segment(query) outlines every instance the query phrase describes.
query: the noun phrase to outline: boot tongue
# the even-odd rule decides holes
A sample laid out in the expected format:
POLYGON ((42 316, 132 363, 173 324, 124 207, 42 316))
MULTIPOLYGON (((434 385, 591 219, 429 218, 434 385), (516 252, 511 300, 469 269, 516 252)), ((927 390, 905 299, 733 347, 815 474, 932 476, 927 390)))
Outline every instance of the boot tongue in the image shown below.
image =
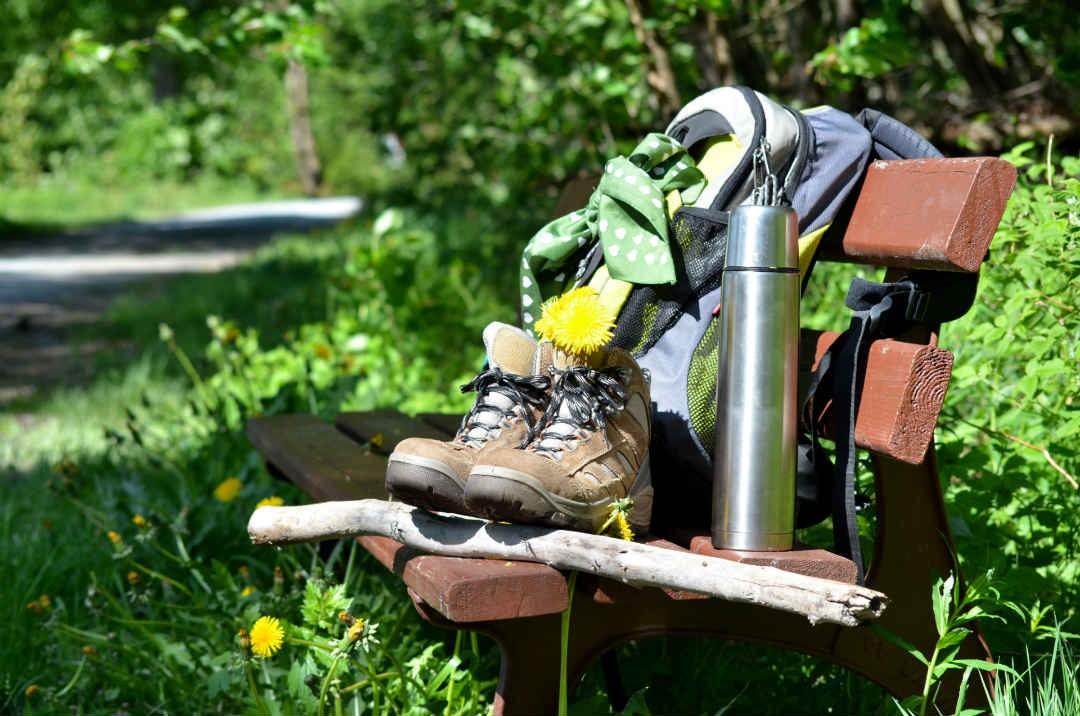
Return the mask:
MULTIPOLYGON (((534 362, 539 353, 535 341, 520 329, 504 323, 492 322, 483 330, 483 338, 490 367, 500 369, 506 373, 526 376, 532 374, 534 362)), ((505 414, 514 408, 516 402, 508 396, 498 392, 490 392, 477 398, 479 410, 475 411, 461 436, 465 443, 478 447, 484 444, 499 427, 505 414)))
POLYGON ((483 330, 483 338, 490 366, 517 375, 531 375, 537 346, 535 341, 519 328, 504 323, 492 322, 483 330))

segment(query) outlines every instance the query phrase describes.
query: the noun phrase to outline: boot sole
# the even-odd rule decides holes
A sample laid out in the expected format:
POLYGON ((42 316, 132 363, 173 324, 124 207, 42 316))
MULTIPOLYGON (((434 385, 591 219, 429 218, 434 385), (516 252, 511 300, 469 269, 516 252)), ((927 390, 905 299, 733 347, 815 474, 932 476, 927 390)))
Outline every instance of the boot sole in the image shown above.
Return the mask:
MULTIPOLYGON (((470 513, 490 519, 530 524, 538 524, 581 531, 596 532, 608 518, 613 498, 608 497, 594 502, 576 501, 561 497, 544 488, 541 482, 527 474, 510 468, 479 465, 470 474, 465 493, 465 504, 470 513)), ((635 504, 629 520, 634 531, 642 534, 648 530, 652 501, 652 488, 647 455, 630 494, 635 497, 635 504)))
POLYGON ((437 460, 412 455, 393 453, 389 459, 386 474, 386 488, 388 493, 398 500, 429 511, 468 514, 465 504, 464 493, 464 484, 458 479, 449 466, 437 460))

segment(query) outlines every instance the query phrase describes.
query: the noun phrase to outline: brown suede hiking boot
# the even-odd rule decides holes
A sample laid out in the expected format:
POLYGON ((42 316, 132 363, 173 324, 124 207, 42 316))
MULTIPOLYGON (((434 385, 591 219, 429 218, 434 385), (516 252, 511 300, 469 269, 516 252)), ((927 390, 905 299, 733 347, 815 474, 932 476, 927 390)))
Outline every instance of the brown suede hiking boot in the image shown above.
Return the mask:
POLYGON ((550 395, 550 380, 547 376, 552 359, 550 346, 541 347, 523 331, 507 324, 491 323, 484 329, 483 336, 488 358, 488 368, 461 388, 463 392, 475 391, 479 394, 452 441, 441 441, 425 438, 408 438, 397 444, 389 459, 386 476, 387 491, 398 500, 429 510, 465 513, 464 490, 468 475, 482 451, 499 446, 518 446, 527 442, 531 429, 543 415, 550 395))
POLYGON ((650 396, 647 377, 629 354, 619 349, 608 349, 600 370, 578 365, 555 370, 551 401, 532 441, 524 448, 501 447, 485 450, 472 470, 464 493, 468 511, 491 519, 540 524, 595 532, 609 516, 612 502, 628 496, 634 499, 629 521, 636 532, 648 531, 653 493, 649 469, 648 450, 651 434, 650 396))

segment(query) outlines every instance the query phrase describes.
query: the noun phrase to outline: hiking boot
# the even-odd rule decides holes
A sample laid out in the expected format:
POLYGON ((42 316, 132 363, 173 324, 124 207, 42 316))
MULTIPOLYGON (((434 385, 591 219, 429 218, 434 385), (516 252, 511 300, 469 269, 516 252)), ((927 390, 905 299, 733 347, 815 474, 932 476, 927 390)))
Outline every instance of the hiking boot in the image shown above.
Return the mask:
POLYGON ((550 403, 531 442, 524 448, 501 447, 486 450, 473 468, 466 487, 465 499, 469 512, 492 519, 537 524, 594 532, 609 518, 612 502, 629 496, 635 500, 628 519, 634 531, 644 532, 648 529, 652 506, 652 490, 648 453, 651 431, 649 380, 631 356, 621 349, 608 349, 599 369, 577 364, 553 369, 554 381, 550 403))
POLYGON ((451 441, 442 441, 426 438, 407 438, 396 445, 387 465, 386 486, 390 495, 406 503, 429 510, 465 513, 464 494, 465 484, 478 456, 487 448, 524 445, 546 408, 550 392, 550 379, 546 375, 552 359, 550 345, 542 348, 522 330, 503 323, 491 323, 483 331, 489 366, 472 381, 461 388, 463 392, 476 392, 478 397, 451 441))

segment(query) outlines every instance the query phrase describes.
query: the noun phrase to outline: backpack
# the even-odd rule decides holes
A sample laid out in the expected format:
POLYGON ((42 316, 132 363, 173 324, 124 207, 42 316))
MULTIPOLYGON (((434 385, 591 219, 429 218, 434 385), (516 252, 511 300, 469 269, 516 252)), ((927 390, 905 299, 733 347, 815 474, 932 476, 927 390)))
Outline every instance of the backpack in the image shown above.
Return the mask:
MULTIPOLYGON (((935 148, 902 123, 870 109, 855 117, 827 106, 798 112, 746 87, 718 87, 692 100, 678 112, 663 134, 651 134, 628 155, 608 161, 598 187, 587 207, 547 224, 529 243, 522 256, 522 326, 529 331, 540 301, 577 285, 593 285, 603 300, 619 307, 612 345, 627 349, 650 374, 654 421, 651 454, 653 473, 666 476, 655 484, 654 521, 680 526, 708 523, 711 502, 712 450, 716 420, 716 379, 718 364, 717 313, 730 209, 755 200, 754 191, 765 186, 796 211, 799 221, 800 269, 805 287, 822 234, 844 212, 847 200, 855 194, 870 160, 940 156, 935 148), (671 269, 658 277, 659 268, 671 269)), ((806 440, 799 479, 800 528, 824 519, 831 512, 821 506, 831 501, 833 476, 815 441, 806 440)))

